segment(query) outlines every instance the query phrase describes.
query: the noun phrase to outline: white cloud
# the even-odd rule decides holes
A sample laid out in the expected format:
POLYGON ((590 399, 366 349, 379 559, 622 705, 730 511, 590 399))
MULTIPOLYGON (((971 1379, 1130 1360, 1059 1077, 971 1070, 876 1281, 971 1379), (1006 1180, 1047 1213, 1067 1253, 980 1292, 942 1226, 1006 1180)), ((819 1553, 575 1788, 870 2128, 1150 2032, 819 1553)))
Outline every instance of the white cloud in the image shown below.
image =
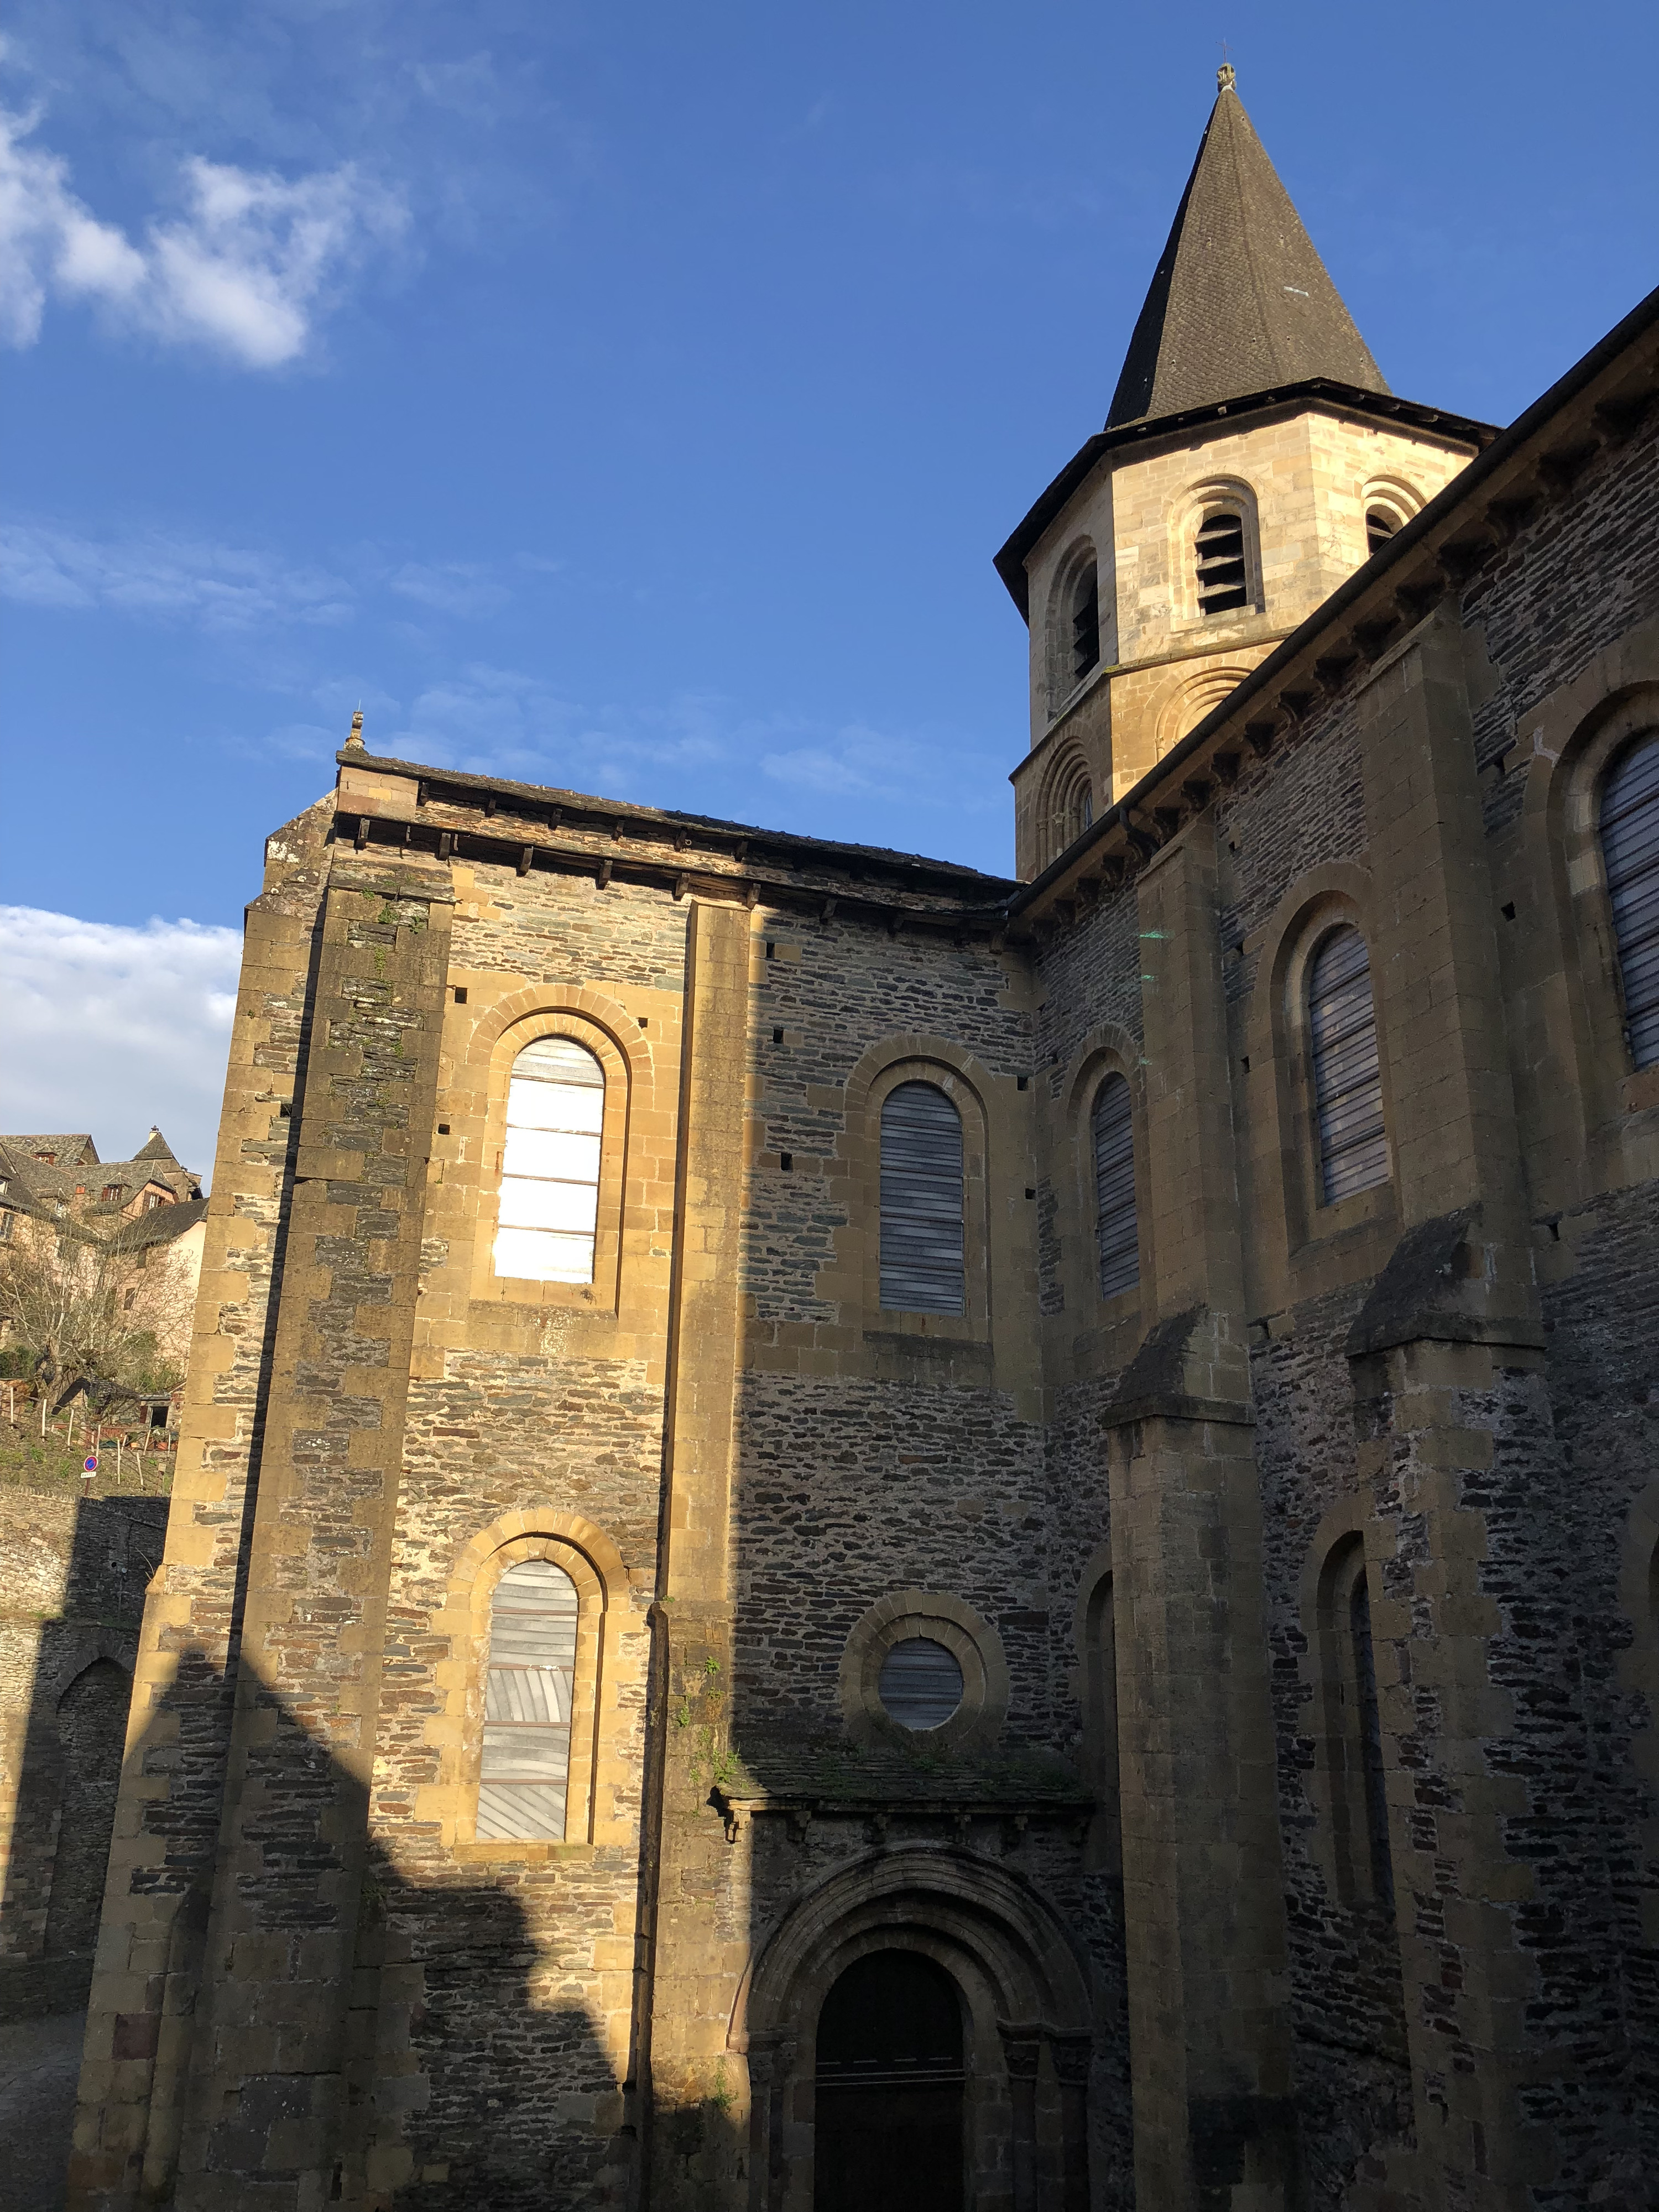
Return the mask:
POLYGON ((343 580, 320 569, 289 566, 266 552, 154 533, 123 540, 95 541, 56 526, 0 525, 0 594, 25 604, 65 608, 106 607, 136 615, 186 620, 217 632, 281 623, 335 625, 349 620, 355 611, 351 587, 343 580))
POLYGON ((998 804, 1000 782, 994 763, 936 742, 889 735, 855 723, 790 748, 763 752, 759 763, 763 773, 773 781, 831 798, 867 799, 973 813, 998 804))
POLYGON ((506 604, 510 595, 479 565, 462 563, 428 564, 410 562, 391 574, 387 581, 392 590, 436 611, 464 617, 491 612, 506 604))
POLYGON ((407 223, 401 200, 349 164, 294 179, 192 157, 183 163, 184 213, 176 221, 152 222, 141 246, 96 217, 73 192, 64 159, 29 141, 38 118, 0 111, 0 340, 20 348, 37 340, 48 295, 88 298, 119 322, 171 343, 203 344, 250 368, 274 368, 301 358, 313 340, 317 316, 373 246, 390 242, 407 223))
POLYGON ((242 945, 239 930, 155 918, 142 927, 94 922, 30 908, 0 905, 0 990, 5 998, 8 1047, 0 1072, 0 1128, 17 1132, 89 1130, 105 1158, 130 1157, 156 1122, 181 1161, 207 1176, 211 1170, 242 945))

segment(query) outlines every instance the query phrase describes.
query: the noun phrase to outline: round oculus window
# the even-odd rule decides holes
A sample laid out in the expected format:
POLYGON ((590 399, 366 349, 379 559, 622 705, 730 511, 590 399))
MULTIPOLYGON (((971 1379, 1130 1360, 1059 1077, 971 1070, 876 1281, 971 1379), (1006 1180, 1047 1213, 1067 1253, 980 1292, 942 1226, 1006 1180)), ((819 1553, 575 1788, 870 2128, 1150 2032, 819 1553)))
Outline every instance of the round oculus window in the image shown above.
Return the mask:
POLYGON ((961 1667, 951 1650, 930 1638, 909 1637, 891 1646, 882 1665, 878 1686, 881 1704, 890 1719, 906 1729, 921 1731, 936 1729, 950 1720, 962 1704, 964 1685, 961 1667))

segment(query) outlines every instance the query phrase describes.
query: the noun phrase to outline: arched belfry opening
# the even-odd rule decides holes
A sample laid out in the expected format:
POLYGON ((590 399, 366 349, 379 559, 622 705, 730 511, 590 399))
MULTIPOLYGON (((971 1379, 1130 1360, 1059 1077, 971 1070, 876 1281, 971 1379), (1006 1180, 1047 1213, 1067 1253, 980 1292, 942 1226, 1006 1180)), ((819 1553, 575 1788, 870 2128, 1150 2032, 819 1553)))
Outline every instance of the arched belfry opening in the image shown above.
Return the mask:
POLYGON ((817 2029, 815 2081, 817 2125, 813 2212, 963 2212, 965 2069, 961 1991, 945 1968, 918 1950, 879 1949, 856 1960, 840 1974, 823 2001, 817 2029))

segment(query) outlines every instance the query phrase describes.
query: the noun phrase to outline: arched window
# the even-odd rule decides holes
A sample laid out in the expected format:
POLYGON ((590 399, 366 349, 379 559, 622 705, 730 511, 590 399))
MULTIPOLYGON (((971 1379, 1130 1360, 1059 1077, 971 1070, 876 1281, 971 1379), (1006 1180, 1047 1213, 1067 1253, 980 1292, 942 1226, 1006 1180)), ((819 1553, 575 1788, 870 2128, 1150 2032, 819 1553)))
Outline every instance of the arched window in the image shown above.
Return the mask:
POLYGON ((1101 1295, 1110 1297, 1135 1286, 1139 1280, 1139 1254, 1134 1181, 1132 1101, 1130 1087, 1123 1074, 1115 1073, 1106 1077, 1096 1095, 1091 1117, 1096 1200, 1097 1254, 1101 1295))
POLYGON ((1363 1539, 1354 1534, 1335 1547, 1322 1577, 1321 1622, 1328 1745, 1339 1887, 1346 1903, 1370 1902, 1392 1913, 1395 1901, 1389 1828, 1382 1732, 1363 1539))
POLYGON ((1618 759, 1603 787, 1599 827, 1621 978, 1626 1036, 1634 1067, 1641 1071, 1659 1063, 1659 732, 1646 732, 1618 759))
POLYGON ((918 1951, 888 1949, 872 1952, 848 1966, 830 1988, 819 2013, 816 2036, 814 2212, 874 2212, 874 2208, 902 2205, 924 2212, 958 2212, 963 2202, 965 2078, 962 1997, 945 1968, 918 1951))
POLYGON ((1312 1079, 1322 1201, 1329 1204, 1388 1180, 1389 1171, 1383 1120, 1379 1054, 1367 946, 1358 930, 1346 925, 1332 932, 1321 945, 1310 967, 1308 1012, 1312 1079))
POLYGON ((1199 608, 1201 615, 1208 616, 1245 607, 1249 604, 1243 515, 1236 510, 1224 509, 1206 515, 1198 529, 1194 544, 1199 608))
POLYGON ((964 1313, 963 1135, 960 1116, 951 1100, 936 1085, 914 1080, 896 1085, 883 1104, 880 1127, 880 1297, 883 1309, 947 1315, 964 1313))
POLYGON ((1368 509, 1365 518, 1368 555, 1374 555, 1395 535, 1400 526, 1397 520, 1384 508, 1374 507, 1368 509))
POLYGON ((1100 640, 1098 572, 1095 562, 1088 562, 1073 583, 1070 611, 1071 629, 1071 678, 1073 684, 1079 683, 1099 664, 1100 640))
POLYGON ((493 1257, 495 1274, 532 1280, 584 1284, 592 1280, 605 1090, 604 1073, 593 1054, 568 1037, 549 1036, 527 1046, 515 1059, 509 1083, 498 1226, 493 1257))
POLYGON ((532 1559, 509 1568, 496 1586, 491 1608, 483 1753, 476 1830, 478 1840, 564 1838, 578 1614, 578 1595, 568 1574, 551 1561, 532 1559))

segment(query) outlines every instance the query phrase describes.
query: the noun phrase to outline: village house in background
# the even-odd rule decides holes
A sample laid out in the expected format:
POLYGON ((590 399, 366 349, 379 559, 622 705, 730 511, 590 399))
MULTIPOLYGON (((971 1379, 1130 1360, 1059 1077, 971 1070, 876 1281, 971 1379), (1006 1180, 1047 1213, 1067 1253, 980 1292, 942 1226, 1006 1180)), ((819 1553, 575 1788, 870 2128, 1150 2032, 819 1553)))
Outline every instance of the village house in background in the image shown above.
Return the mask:
MULTIPOLYGON (((155 1382, 171 1369, 167 1394, 149 1389, 152 1402, 183 1384, 208 1212, 198 1173, 179 1164, 158 1127, 152 1125, 146 1142, 131 1160, 101 1161, 90 1133, 0 1135, 0 1275, 25 1252, 44 1265, 80 1269, 96 1296, 108 1295, 115 1323, 108 1340, 154 1340, 149 1376, 123 1374, 113 1380, 155 1382)), ((21 1375, 33 1375, 38 1346, 29 1344, 0 1290, 0 1358, 21 1375)))
POLYGON ((1504 432, 1390 393, 1260 146, 1228 71, 1106 417, 998 556, 1030 634, 1030 732, 1014 769, 1019 878, 373 755, 356 725, 331 792, 270 837, 247 927, 165 1562, 149 1586, 94 1980, 69 2194, 72 2211, 568 2212, 1641 2212, 1659 2156, 1659 292, 1504 432))

